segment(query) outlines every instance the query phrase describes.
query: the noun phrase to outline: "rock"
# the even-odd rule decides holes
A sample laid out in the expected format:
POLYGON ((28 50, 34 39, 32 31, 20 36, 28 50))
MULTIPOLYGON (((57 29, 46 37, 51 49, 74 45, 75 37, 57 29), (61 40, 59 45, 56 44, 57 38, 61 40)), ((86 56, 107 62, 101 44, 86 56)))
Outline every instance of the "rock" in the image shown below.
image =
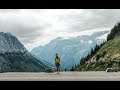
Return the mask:
POLYGON ((44 71, 47 73, 54 73, 54 70, 50 68, 49 68, 44 71))
POLYGON ((117 68, 108 68, 107 67, 106 72, 118 72, 120 70, 117 68))

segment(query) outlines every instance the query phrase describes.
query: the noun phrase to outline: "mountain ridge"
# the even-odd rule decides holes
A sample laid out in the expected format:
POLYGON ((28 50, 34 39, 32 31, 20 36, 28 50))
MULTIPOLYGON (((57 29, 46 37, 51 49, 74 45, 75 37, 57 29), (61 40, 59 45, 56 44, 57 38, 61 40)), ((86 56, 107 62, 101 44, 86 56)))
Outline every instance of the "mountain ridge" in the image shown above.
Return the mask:
POLYGON ((30 52, 35 55, 36 55, 36 56, 48 61, 50 63, 54 64, 54 58, 56 53, 58 53, 60 56, 62 61, 61 66, 63 68, 71 68, 73 64, 75 64, 79 62, 80 58, 80 56, 82 57, 83 55, 87 55, 88 52, 89 54, 90 49, 97 44, 103 43, 102 42, 106 39, 102 40, 104 39, 96 39, 99 35, 99 37, 103 35, 104 34, 108 33, 110 31, 105 30, 107 31, 96 32, 91 35, 87 35, 75 37, 74 38, 64 39, 63 37, 59 37, 51 41, 47 44, 43 46, 37 47, 30 52))
POLYGON ((48 67, 40 60, 39 60, 33 56, 31 54, 17 38, 9 33, 7 33, 1 32, 0 35, 0 47, 1 45, 0 50, 0 71, 5 72, 28 72, 39 71, 43 71, 48 67))
POLYGON ((106 42, 101 46, 100 47, 95 53, 92 57, 88 58, 85 62, 84 58, 83 61, 76 67, 75 68, 76 71, 105 71, 108 67, 111 68, 111 67, 114 68, 112 67, 116 68, 120 68, 120 23, 117 24, 112 28, 110 33, 108 34, 107 38, 107 42, 106 42))

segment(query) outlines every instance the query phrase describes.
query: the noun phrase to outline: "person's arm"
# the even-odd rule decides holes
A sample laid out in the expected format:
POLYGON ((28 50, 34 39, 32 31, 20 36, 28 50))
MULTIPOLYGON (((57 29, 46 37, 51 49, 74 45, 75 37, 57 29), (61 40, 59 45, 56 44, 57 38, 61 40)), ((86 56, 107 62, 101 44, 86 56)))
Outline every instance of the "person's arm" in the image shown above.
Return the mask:
POLYGON ((61 63, 61 60, 59 56, 59 63, 61 63))
POLYGON ((55 64, 56 62, 56 57, 55 59, 55 64))

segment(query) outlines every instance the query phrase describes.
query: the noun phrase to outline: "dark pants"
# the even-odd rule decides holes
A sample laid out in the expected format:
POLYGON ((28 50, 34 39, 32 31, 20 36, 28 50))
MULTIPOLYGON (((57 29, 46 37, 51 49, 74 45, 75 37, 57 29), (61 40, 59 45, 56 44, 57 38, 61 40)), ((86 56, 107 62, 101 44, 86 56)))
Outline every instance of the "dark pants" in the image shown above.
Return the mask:
POLYGON ((54 64, 56 65, 57 72, 60 72, 60 64, 58 63, 54 64))

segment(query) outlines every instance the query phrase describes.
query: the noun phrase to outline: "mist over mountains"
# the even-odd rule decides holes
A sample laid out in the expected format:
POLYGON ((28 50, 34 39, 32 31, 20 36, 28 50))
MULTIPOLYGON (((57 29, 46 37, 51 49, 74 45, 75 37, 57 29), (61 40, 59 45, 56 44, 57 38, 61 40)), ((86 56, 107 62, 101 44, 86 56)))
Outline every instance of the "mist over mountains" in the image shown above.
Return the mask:
POLYGON ((30 52, 33 54, 42 59, 43 59, 52 64, 54 64, 54 62, 55 54, 58 53, 61 58, 61 67, 64 68, 70 68, 75 64, 79 63, 79 62, 81 58, 81 57, 85 56, 90 52, 91 48, 93 48, 96 44, 98 45, 102 43, 102 42, 106 40, 106 37, 109 32, 110 31, 107 30, 103 31, 99 31, 95 32, 91 35, 84 35, 75 37, 67 38, 68 39, 61 37, 59 37, 51 41, 47 44, 43 46, 39 45, 41 46, 35 48, 30 52))
POLYGON ((99 45, 99 49, 98 47, 89 54, 90 55, 82 59, 80 63, 76 66, 74 70, 77 71, 104 71, 108 68, 114 68, 118 69, 119 72, 120 68, 120 22, 119 22, 117 23, 116 23, 114 27, 111 30, 107 37, 107 41, 100 46, 99 45))

